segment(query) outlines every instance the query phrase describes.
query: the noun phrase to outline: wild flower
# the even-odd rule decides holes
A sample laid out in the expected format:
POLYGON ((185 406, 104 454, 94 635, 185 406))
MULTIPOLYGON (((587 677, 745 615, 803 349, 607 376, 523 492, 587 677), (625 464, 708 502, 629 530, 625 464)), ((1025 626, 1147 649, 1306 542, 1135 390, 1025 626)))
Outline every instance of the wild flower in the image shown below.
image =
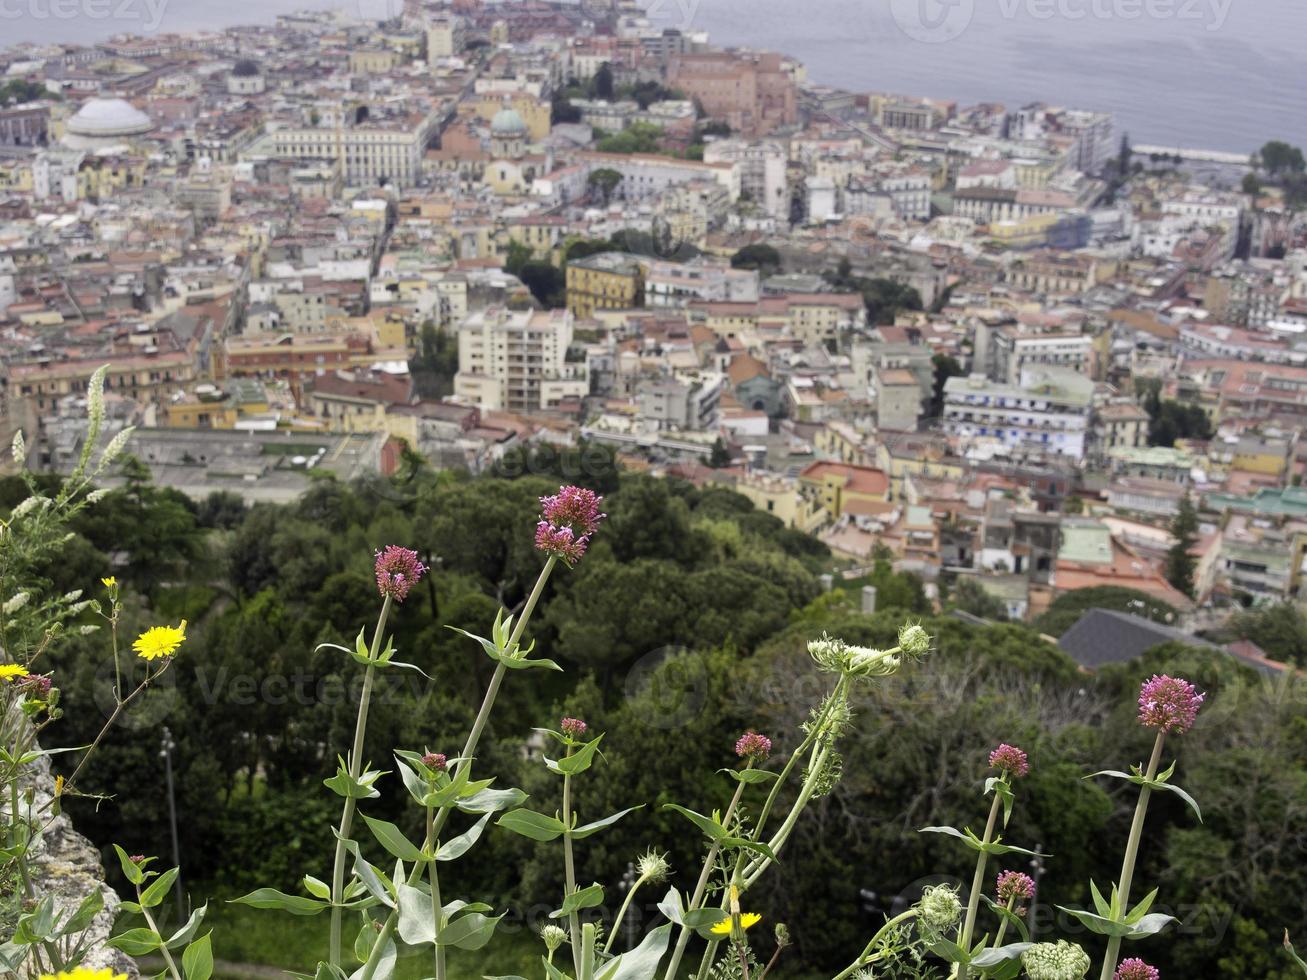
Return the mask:
POLYGON ((432 772, 436 773, 445 771, 447 767, 447 758, 444 754, 429 752, 422 756, 421 762, 432 772))
POLYGON ((547 924, 540 929, 540 937, 551 955, 566 942, 568 938, 565 930, 558 926, 551 924, 547 924))
POLYGON ((929 633, 918 623, 908 623, 899 629, 898 640, 900 649, 906 656, 921 656, 929 652, 931 641, 929 633))
POLYGON ((1160 980, 1160 971, 1138 958, 1131 958, 1122 962, 1114 975, 1114 980, 1160 980))
POLYGON ((962 906, 956 890, 948 885, 927 886, 918 905, 921 921, 932 930, 941 932, 955 926, 961 918, 962 906))
POLYGON ((11 683, 27 676, 27 669, 16 664, 4 664, 0 666, 0 681, 11 683))
POLYGON ((178 627, 164 626, 155 626, 142 633, 133 643, 133 647, 138 657, 147 661, 151 661, 172 655, 186 639, 185 631, 187 623, 184 619, 178 627))
MULTIPOLYGON (((729 916, 710 927, 712 934, 719 936, 730 936, 733 929, 733 918, 729 916)), ((738 917, 740 930, 745 931, 758 923, 762 917, 760 913, 740 913, 738 917)))
POLYGON ((1163 731, 1182 734, 1191 728, 1205 696, 1197 691, 1194 685, 1182 679, 1163 675, 1155 675, 1141 686, 1139 698, 1139 720, 1142 725, 1163 731))
POLYGON ((560 729, 563 734, 569 738, 578 741, 585 736, 588 726, 583 720, 568 717, 563 719, 560 724, 560 729))
POLYGON ((1059 939, 1056 943, 1037 943, 1022 953, 1022 963, 1030 980, 1081 980, 1090 968, 1090 959, 1080 946, 1059 939))
POLYGON ((561 487, 557 494, 540 498, 543 521, 558 527, 568 527, 579 537, 587 537, 594 534, 606 515, 600 512, 602 497, 598 496, 591 490, 570 485, 561 487))
POLYGON ((1029 771, 1028 755, 1022 750, 1005 742, 992 751, 989 757, 989 768, 997 769, 1009 777, 1016 778, 1024 777, 1029 771))
POLYGON ((666 854, 650 850, 641 856, 637 861, 637 869, 641 881, 654 884, 664 881, 670 873, 670 867, 666 854))
POLYGON ((42 974, 39 980, 126 980, 125 974, 115 972, 110 968, 93 969, 88 967, 79 966, 72 969, 51 974, 42 974))
POLYGON ((1020 872, 1010 870, 1001 872, 997 877, 996 892, 1000 904, 1019 908, 1022 902, 1033 899, 1035 891, 1035 885, 1033 880, 1030 876, 1020 872))
POLYGON ((583 557, 588 545, 588 537, 575 535, 571 528, 555 526, 543 520, 538 523, 535 536, 535 547, 539 550, 559 559, 570 565, 574 564, 583 557))
POLYGON ((398 602, 403 602, 410 590, 420 579, 427 570, 415 551, 392 545, 377 553, 375 563, 375 571, 377 584, 380 595, 398 602))
POLYGON ((43 698, 49 694, 52 688, 52 679, 45 675, 28 673, 18 681, 18 685, 22 690, 39 698, 43 698))
POLYGON ((772 745, 771 740, 766 736, 753 731, 749 731, 739 738, 735 746, 736 753, 740 758, 756 764, 763 762, 770 756, 772 745))

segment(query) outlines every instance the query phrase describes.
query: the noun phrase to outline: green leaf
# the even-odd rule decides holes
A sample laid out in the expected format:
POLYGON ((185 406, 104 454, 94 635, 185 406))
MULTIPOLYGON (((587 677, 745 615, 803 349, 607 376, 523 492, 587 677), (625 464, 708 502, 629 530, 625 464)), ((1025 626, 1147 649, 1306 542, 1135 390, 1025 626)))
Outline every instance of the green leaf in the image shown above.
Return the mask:
POLYGON ((527 838, 542 842, 549 842, 560 836, 566 829, 562 821, 554 817, 547 816, 525 808, 521 808, 504 813, 495 824, 527 838))
POLYGON ((971 960, 970 966, 977 969, 984 969, 998 966, 1006 961, 1019 959, 1022 954, 1034 944, 1027 942, 1021 942, 985 950, 971 960))
POLYGON ((1284 933, 1283 944, 1287 953, 1294 963, 1302 969, 1305 975, 1307 975, 1307 962, 1297 955, 1294 947, 1291 943, 1289 934, 1287 928, 1284 933))
POLYGON ((1090 883, 1091 895, 1093 899, 1097 913, 1101 916, 1109 918, 1114 918, 1114 913, 1111 903, 1106 900, 1097 886, 1095 882, 1091 878, 1090 883))
POLYGON ((341 797, 353 799, 373 799, 380 795, 373 785, 386 772, 373 770, 364 771, 358 779, 352 778, 343 760, 339 758, 337 775, 323 781, 324 785, 341 797))
POLYGON ((629 814, 643 808, 643 804, 635 807, 628 808, 597 821, 581 826, 570 831, 569 836, 575 839, 584 839, 605 828, 613 825, 629 814))
POLYGON ((987 779, 985 785, 986 796, 991 792, 995 792, 1002 801, 1003 811, 1003 827, 1007 827, 1014 805, 1014 794, 1011 786, 1006 779, 1000 776, 994 776, 987 779))
POLYGON ((723 769, 718 772, 723 772, 739 783, 750 785, 756 785, 773 781, 779 778, 779 774, 768 770, 756 769, 737 770, 733 769, 723 769))
POLYGON ((1201 811, 1195 799, 1187 792, 1180 787, 1163 782, 1153 782, 1152 788, 1172 793, 1180 797, 1190 808, 1194 813, 1200 823, 1203 822, 1201 811))
POLYGON ((492 813, 520 806, 528 798, 528 794, 517 788, 510 788, 501 790, 484 789, 456 803, 458 809, 466 813, 492 813))
POLYGON ((363 815, 364 820, 378 842, 393 856, 410 863, 415 863, 422 860, 422 852, 417 846, 411 843, 395 824, 363 815))
POLYGON ((313 876, 306 874, 303 879, 303 884, 305 888, 313 897, 325 900, 330 900, 331 890, 328 884, 313 876))
POLYGON ((584 744, 573 754, 557 760, 546 759, 546 765, 549 770, 557 774, 569 776, 576 776, 590 768, 599 745, 603 738, 601 733, 591 741, 584 744))
POLYGON ((550 913, 548 918, 555 919, 564 917, 584 909, 595 907, 601 904, 603 900, 604 890, 600 884, 595 883, 588 887, 577 890, 566 896, 561 908, 550 913))
POLYGON ((170 950, 180 948, 191 942, 207 911, 207 903, 194 910, 185 924, 167 940, 166 945, 170 950))
POLYGON ((1123 918, 1125 922, 1132 925, 1140 921, 1152 906, 1159 892, 1159 888, 1156 888, 1147 895, 1123 918))
POLYGON ((726 848, 733 848, 744 849, 766 857, 775 863, 779 860, 769 845, 744 838, 727 836, 721 839, 721 845, 726 848))
POLYGON ((150 929, 142 927, 137 927, 108 940, 107 945, 120 950, 128 955, 133 957, 146 955, 155 952, 162 944, 160 937, 150 929))
POLYGON ((663 809, 669 809, 679 813, 692 822, 712 840, 719 841, 729 836, 728 832, 716 819, 702 815, 679 805, 670 803, 664 805, 663 809))
POLYGON ((275 909, 302 916, 316 915, 328 906, 327 902, 286 894, 272 888, 264 887, 231 901, 232 904, 242 904, 261 909, 275 909))
POLYGON ((159 905, 166 896, 169 889, 177 877, 178 869, 172 868, 160 875, 145 889, 140 893, 140 904, 146 908, 153 908, 159 905))
POLYGON ((113 847, 118 856, 124 877, 133 885, 140 885, 145 882, 144 871, 133 862, 123 848, 115 843, 113 847))
POLYGON ((981 899, 1000 919, 1007 922, 1009 926, 1015 928, 1024 940, 1029 940, 1029 931, 1023 918, 1003 905, 994 901, 987 896, 982 894, 981 899))
POLYGON ((441 930, 436 941, 441 945, 472 951, 480 949, 489 942, 499 921, 503 916, 487 916, 480 912, 472 912, 461 916, 441 930))
POLYGON ((620 955, 601 968, 597 975, 597 980, 653 980, 657 972, 661 960, 669 944, 672 928, 671 924, 665 924, 649 932, 636 948, 620 955))
POLYGON ((970 959, 970 954, 960 946, 940 936, 928 944, 930 951, 949 962, 961 964, 967 964, 970 959))
POLYGON ((103 895, 99 887, 95 887, 79 904, 77 908, 67 921, 62 924, 58 931, 59 937, 67 937, 76 936, 85 931, 91 924, 94 919, 104 907, 103 895))
POLYGON ((437 850, 435 859, 439 861, 453 861, 465 854, 481 837, 492 813, 487 811, 473 826, 463 833, 440 844, 437 850))
POLYGON ((1175 920, 1173 916, 1158 914, 1145 915, 1136 923, 1129 923, 1085 911, 1058 906, 1057 908, 1071 915, 1092 931, 1100 935, 1133 939, 1142 938, 1156 934, 1170 922, 1175 920))
POLYGON ((353 868, 354 873, 374 899, 391 908, 395 908, 395 902, 388 883, 385 879, 385 875, 363 857, 355 845, 352 849, 355 857, 353 868))
POLYGON ((436 927, 432 900, 429 893, 400 881, 397 886, 398 931, 401 939, 408 945, 415 946, 434 942, 436 937, 436 927))
POLYGON ((213 971, 213 958, 210 939, 210 934, 206 934, 187 947, 183 954, 183 969, 185 976, 185 980, 209 980, 213 971))

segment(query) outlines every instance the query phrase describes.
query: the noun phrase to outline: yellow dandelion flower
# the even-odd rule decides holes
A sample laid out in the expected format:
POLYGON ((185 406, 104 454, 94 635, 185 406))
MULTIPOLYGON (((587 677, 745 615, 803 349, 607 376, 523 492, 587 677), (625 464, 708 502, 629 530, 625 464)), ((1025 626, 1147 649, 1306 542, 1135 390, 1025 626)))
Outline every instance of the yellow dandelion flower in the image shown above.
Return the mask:
MULTIPOLYGON (((713 935, 728 936, 732 933, 732 919, 728 917, 710 927, 713 935)), ((741 913, 739 917, 739 923, 742 931, 747 930, 761 920, 762 916, 757 913, 741 913)))
POLYGON ((116 577, 110 576, 112 577, 106 577, 101 579, 102 583, 106 588, 112 589, 117 586, 116 577))
POLYGON ((11 682, 26 676, 28 672, 25 668, 16 664, 2 664, 0 667, 0 680, 7 682, 11 682))
POLYGON ((57 797, 61 796, 65 785, 65 778, 61 775, 57 775, 54 782, 54 796, 57 797))
POLYGON ((139 657, 148 661, 172 655, 185 639, 186 620, 182 620, 178 627, 164 626, 155 626, 140 635, 133 643, 133 648, 139 657))
POLYGON ((110 968, 93 969, 79 966, 72 969, 52 974, 42 974, 39 980, 126 980, 126 974, 116 973, 110 968))

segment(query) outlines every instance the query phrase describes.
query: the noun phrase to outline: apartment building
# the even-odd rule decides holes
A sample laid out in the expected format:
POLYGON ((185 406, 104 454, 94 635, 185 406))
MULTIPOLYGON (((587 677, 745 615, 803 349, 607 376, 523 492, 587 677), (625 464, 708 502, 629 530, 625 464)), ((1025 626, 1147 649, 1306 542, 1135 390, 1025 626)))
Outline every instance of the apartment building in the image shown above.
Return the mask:
POLYGON ((1084 456, 1094 384, 1082 375, 1063 369, 1028 370, 1019 385, 993 382, 982 375, 950 378, 945 386, 945 431, 966 441, 995 440, 1008 454, 1020 457, 1057 455, 1078 458, 1084 456))
POLYGON ((750 140, 765 137, 781 127, 794 125, 797 121, 797 87, 780 54, 769 52, 705 52, 673 56, 668 69, 668 84, 699 103, 709 117, 725 121, 733 131, 750 140))
POLYGON ((511 311, 498 306, 473 314, 458 328, 459 370, 454 379, 454 394, 490 411, 534 412, 559 406, 564 400, 584 397, 590 391, 585 361, 569 361, 567 355, 574 328, 573 314, 567 310, 535 310, 511 311))
POLYGON ((422 157, 437 126, 437 113, 421 109, 372 112, 366 107, 353 107, 338 124, 278 129, 268 135, 267 146, 272 153, 297 159, 337 161, 342 167, 345 180, 353 185, 387 182, 400 187, 414 186, 421 175, 422 157))
POLYGON ((617 252, 604 252, 569 262, 566 273, 567 305, 572 314, 581 318, 588 318, 597 310, 631 309, 642 305, 644 290, 644 269, 637 257, 617 252))

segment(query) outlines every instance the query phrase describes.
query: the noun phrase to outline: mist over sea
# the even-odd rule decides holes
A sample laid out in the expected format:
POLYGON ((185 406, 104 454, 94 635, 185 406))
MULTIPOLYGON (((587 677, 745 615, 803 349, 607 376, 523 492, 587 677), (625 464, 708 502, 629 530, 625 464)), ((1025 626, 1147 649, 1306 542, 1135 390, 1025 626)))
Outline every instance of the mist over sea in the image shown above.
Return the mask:
MULTIPOLYGON (((803 60, 813 81, 853 89, 916 94, 968 103, 997 100, 1013 107, 1035 100, 1112 112, 1132 141, 1248 153, 1274 137, 1307 144, 1307 0, 643 0, 656 24, 710 32, 715 43, 782 50, 803 60)), ((0 45, 26 40, 90 42, 123 31, 179 31, 272 20, 277 14, 307 8, 341 8, 371 18, 399 8, 400 0, 98 0, 41 0, 0 0, 0 45), (50 3, 71 9, 72 16, 54 17, 50 3), (110 17, 78 12, 108 8, 110 17)))

